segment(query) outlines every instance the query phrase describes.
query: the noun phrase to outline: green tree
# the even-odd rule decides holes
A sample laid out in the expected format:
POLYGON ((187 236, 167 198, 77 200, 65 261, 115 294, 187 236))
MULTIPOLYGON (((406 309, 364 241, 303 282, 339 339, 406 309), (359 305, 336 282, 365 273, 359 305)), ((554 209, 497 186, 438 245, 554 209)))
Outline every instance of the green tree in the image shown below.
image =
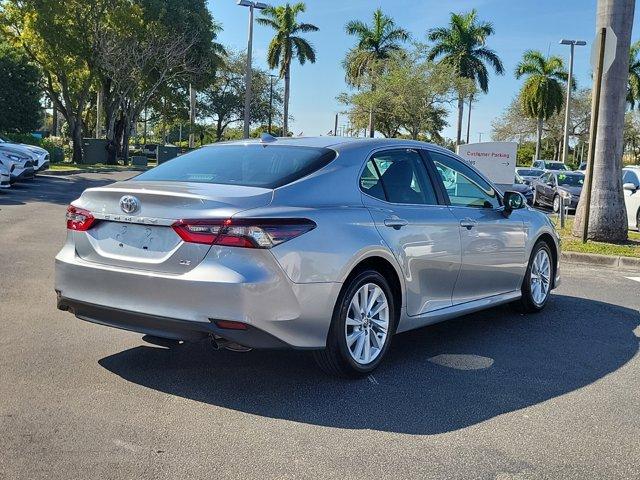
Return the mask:
MULTIPOLYGON (((229 126, 241 121, 244 113, 245 84, 244 79, 246 64, 246 55, 232 52, 210 81, 209 85, 198 94, 198 110, 203 116, 212 120, 213 124, 214 140, 219 141, 226 138, 225 133, 229 126)), ((252 74, 251 120, 256 124, 267 123, 271 106, 273 110, 273 117, 278 118, 282 115, 283 97, 281 89, 274 85, 272 102, 270 102, 270 78, 266 71, 254 68, 252 74)))
MULTIPOLYGON (((383 73, 385 63, 393 55, 402 51, 402 44, 409 39, 409 33, 404 29, 396 26, 395 22, 392 17, 385 15, 379 7, 373 13, 372 24, 370 25, 358 20, 349 21, 346 25, 346 32, 357 38, 357 45, 347 55, 343 63, 346 73, 346 80, 350 85, 361 88, 363 83, 367 83, 373 92, 376 87, 375 77, 383 73)), ((372 104, 369 111, 368 131, 371 138, 375 132, 374 109, 372 104)))
POLYGON ((568 75, 563 65, 562 59, 556 56, 545 58, 540 51, 527 50, 515 70, 515 78, 527 77, 520 93, 520 101, 525 115, 537 120, 536 151, 536 158, 540 158, 540 146, 544 122, 553 115, 561 111, 564 100, 564 89, 562 83, 567 81, 568 75))
POLYGON ((42 93, 40 86, 40 71, 31 63, 23 52, 1 41, 0 46, 0 72, 2 72, 2 82, 0 82, 0 113, 0 132, 27 133, 39 128, 42 121, 42 108, 40 104, 42 93))
MULTIPOLYGON (((429 54, 429 60, 437 59, 452 66, 459 77, 470 79, 474 81, 485 94, 488 90, 489 77, 486 62, 490 65, 497 74, 503 74, 504 70, 501 60, 494 51, 486 47, 487 38, 494 33, 494 27, 490 22, 478 21, 476 10, 463 14, 451 13, 449 26, 432 29, 428 32, 428 38, 431 42, 435 42, 429 54)), ((461 92, 458 96, 457 145, 461 143, 463 113, 464 109, 464 97, 461 92)))
POLYGON ((277 32, 269 44, 267 58, 268 64, 271 69, 279 68, 280 77, 285 80, 284 93, 284 132, 288 132, 291 66, 294 56, 302 66, 308 61, 312 63, 316 62, 316 52, 312 45, 304 38, 300 34, 319 30, 317 26, 309 23, 298 23, 298 15, 305 12, 306 8, 304 3, 300 2, 292 5, 288 3, 284 6, 270 7, 263 10, 262 16, 256 20, 259 24, 270 27, 277 32))
POLYGON ((636 41, 630 46, 629 59, 628 83, 626 100, 632 110, 633 109, 640 106, 640 41, 636 41))

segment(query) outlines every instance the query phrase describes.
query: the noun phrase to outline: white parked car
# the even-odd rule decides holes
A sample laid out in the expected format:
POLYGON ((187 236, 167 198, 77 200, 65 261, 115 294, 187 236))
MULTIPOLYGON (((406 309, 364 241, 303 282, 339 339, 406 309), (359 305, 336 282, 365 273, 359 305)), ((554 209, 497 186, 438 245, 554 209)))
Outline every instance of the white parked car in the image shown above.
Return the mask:
POLYGON ((33 162, 34 173, 37 173, 48 169, 50 162, 49 152, 43 148, 32 145, 24 144, 19 144, 8 141, 0 137, 0 151, 11 151, 28 156, 33 162))
POLYGON ((640 167, 626 167, 622 169, 623 175, 623 182, 624 196, 629 228, 640 230, 640 167))
POLYGON ((32 159, 26 155, 7 151, 0 150, 0 162, 4 165, 10 168, 10 179, 11 183, 28 179, 32 179, 34 176, 34 164, 32 159), (9 166, 13 163, 14 169, 9 166))
POLYGON ((11 162, 7 162, 8 166, 0 162, 0 188, 9 188, 11 183, 11 170, 15 168, 15 165, 11 162))

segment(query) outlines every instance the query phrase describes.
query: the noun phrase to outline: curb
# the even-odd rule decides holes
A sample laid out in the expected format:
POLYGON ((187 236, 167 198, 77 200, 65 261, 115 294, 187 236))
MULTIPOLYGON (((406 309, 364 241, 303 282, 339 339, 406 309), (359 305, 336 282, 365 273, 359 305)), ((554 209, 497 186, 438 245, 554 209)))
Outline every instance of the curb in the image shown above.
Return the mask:
POLYGON ((569 252, 563 251, 561 254, 561 261, 568 263, 592 266, 595 267, 609 268, 621 270, 640 270, 640 258, 620 256, 612 256, 597 254, 591 254, 575 252, 569 252))
POLYGON ((91 168, 68 170, 45 170, 40 173, 44 175, 57 176, 65 176, 77 174, 94 173, 126 172, 127 171, 139 171, 141 172, 146 171, 150 168, 146 167, 140 167, 133 166, 125 168, 91 168))

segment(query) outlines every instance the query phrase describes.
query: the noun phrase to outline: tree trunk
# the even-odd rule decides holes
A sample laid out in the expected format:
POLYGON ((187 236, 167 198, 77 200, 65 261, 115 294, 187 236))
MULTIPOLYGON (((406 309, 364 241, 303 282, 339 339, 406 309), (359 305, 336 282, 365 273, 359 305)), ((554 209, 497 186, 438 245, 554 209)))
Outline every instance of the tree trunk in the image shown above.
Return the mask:
MULTIPOLYGON (((617 37, 617 43, 615 59, 607 72, 603 75, 596 143, 594 151, 589 160, 593 162, 593 176, 589 223, 587 239, 606 242, 622 242, 626 240, 628 228, 622 186, 621 173, 625 106, 628 77, 628 66, 632 24, 634 15, 635 0, 599 0, 597 8, 596 31, 603 27, 611 26, 617 37)), ((577 236, 581 235, 586 206, 585 195, 580 198, 572 233, 577 236)))
POLYGON ((51 135, 55 137, 59 136, 58 135, 58 111, 56 107, 54 105, 52 112, 52 124, 51 135))
POLYGON ((285 70, 285 74, 284 78, 285 82, 284 93, 284 104, 283 111, 284 109, 283 128, 283 136, 287 137, 289 133, 288 121, 289 113, 290 86, 290 66, 288 65, 285 70))
POLYGON ((541 143, 543 127, 543 119, 539 118, 537 121, 536 143, 535 154, 535 160, 539 160, 540 158, 541 143))
POLYGON ((459 95, 458 100, 458 109, 457 130, 456 145, 461 145, 462 133, 463 116, 464 104, 464 99, 462 95, 459 95))
POLYGON ((82 122, 79 117, 71 122, 69 122, 70 127, 72 127, 70 132, 72 139, 72 160, 74 163, 81 164, 83 163, 82 140, 82 122))

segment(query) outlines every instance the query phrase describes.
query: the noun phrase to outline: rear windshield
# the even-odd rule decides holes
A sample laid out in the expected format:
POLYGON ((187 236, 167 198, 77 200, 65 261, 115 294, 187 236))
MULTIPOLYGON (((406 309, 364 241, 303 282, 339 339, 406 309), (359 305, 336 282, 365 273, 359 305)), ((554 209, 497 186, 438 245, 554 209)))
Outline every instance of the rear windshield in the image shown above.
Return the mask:
POLYGON ((336 153, 331 149, 278 145, 252 145, 224 145, 201 148, 162 164, 132 179, 136 181, 170 181, 252 186, 272 189, 285 185, 305 176, 325 166, 335 158, 336 153))
POLYGON ((522 176, 541 176, 543 172, 542 170, 536 169, 521 169, 517 172, 522 176))
POLYGON ((561 163, 557 162, 559 163, 547 163, 547 165, 546 165, 548 170, 568 170, 568 168, 565 164, 561 163))

